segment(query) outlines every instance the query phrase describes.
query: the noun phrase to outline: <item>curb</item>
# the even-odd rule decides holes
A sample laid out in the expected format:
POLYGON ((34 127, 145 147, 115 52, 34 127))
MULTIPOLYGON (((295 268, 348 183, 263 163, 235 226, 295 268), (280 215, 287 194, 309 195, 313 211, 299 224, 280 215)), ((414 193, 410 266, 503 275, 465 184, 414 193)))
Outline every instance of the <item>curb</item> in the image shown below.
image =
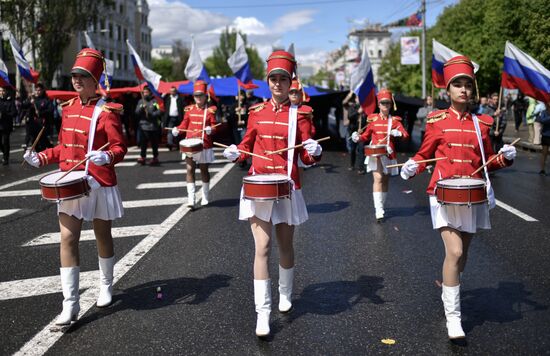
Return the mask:
MULTIPOLYGON (((520 147, 525 150, 533 152, 539 152, 543 149, 541 145, 536 145, 526 141, 522 140, 515 145, 518 147, 520 147)), ((503 142, 506 143, 510 143, 515 139, 517 138, 513 137, 504 136, 503 138, 503 142)))

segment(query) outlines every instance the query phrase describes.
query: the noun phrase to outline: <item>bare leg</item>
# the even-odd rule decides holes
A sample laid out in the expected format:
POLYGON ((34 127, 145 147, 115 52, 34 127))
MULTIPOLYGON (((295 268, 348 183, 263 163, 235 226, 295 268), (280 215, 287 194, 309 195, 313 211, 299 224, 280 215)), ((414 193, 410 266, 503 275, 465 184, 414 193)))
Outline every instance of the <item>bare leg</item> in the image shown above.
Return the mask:
POLYGON ((472 236, 471 234, 466 234, 451 228, 445 227, 440 229, 440 231, 445 247, 445 258, 442 269, 443 283, 445 286, 452 287, 456 286, 460 284, 459 277, 459 273, 464 269, 466 261, 467 252, 472 236))
POLYGON ((62 267, 72 267, 79 266, 79 242, 82 225, 82 221, 72 216, 60 212, 59 216, 60 234, 61 238, 60 249, 60 258, 62 267))
POLYGON ((268 261, 271 239, 272 229, 272 225, 270 222, 266 222, 254 216, 249 219, 255 243, 254 273, 254 280, 269 280, 268 261))
POLYGON ((378 160, 377 165, 377 170, 372 172, 373 176, 373 192, 383 192, 383 172, 382 165, 379 159, 376 160, 378 160))
POLYGON ((113 240, 111 232, 112 221, 108 220, 94 219, 93 222, 93 228, 97 243, 98 255, 103 258, 111 258, 114 254, 113 240))
POLYGON ((464 272, 465 267, 467 260, 469 248, 473 237, 473 234, 467 233, 461 233, 462 237, 463 249, 462 258, 460 259, 459 266, 459 271, 460 273, 464 272))
POLYGON ((194 160, 188 156, 186 158, 187 173, 186 171, 186 182, 189 183, 194 183, 195 181, 195 174, 196 164, 194 160))
POLYGON ((293 240, 294 226, 282 223, 276 225, 276 236, 279 250, 280 266, 286 269, 294 267, 294 257, 293 240))

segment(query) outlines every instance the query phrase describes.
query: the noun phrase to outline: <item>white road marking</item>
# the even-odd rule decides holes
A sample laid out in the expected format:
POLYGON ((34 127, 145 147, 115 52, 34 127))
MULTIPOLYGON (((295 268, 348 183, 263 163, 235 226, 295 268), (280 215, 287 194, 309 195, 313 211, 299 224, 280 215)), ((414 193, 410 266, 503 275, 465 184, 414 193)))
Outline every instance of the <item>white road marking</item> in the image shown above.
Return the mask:
POLYGON ((133 162, 120 162, 115 165, 115 168, 122 167, 128 167, 137 166, 137 161, 133 162))
POLYGON ((526 221, 531 222, 537 222, 538 220, 504 203, 498 200, 496 200, 496 205, 523 219, 526 221))
POLYGON ((3 217, 5 217, 13 214, 19 211, 21 209, 2 209, 4 210, 0 210, 0 218, 3 217))
POLYGON ((11 197, 28 196, 37 195, 41 195, 41 193, 40 189, 32 189, 30 190, 24 190, 4 191, 0 191, 0 198, 11 197))
MULTIPOLYGON (((50 276, 3 282, 0 283, 0 300, 6 300, 30 297, 61 292, 61 285, 59 275, 50 276)), ((91 287, 91 283, 97 283, 99 276, 99 271, 95 269, 95 271, 80 272, 80 289, 87 289, 91 287)), ((61 310, 61 302, 59 306, 61 310)))
MULTIPOLYGON (((163 171, 163 175, 167 175, 186 174, 187 170, 185 169, 172 169, 168 170, 163 171)), ((209 172, 211 173, 215 173, 220 171, 224 168, 218 167, 209 167, 209 172)), ((200 172, 200 169, 198 168, 197 167, 196 172, 200 172)))
MULTIPOLYGON (((148 235, 139 242, 136 246, 117 262, 114 271, 114 282, 115 284, 144 256, 190 211, 189 207, 182 205, 177 209, 155 229, 148 235)), ((49 330, 55 326, 55 318, 39 332, 20 349, 14 355, 42 355, 56 342, 63 336, 63 332, 52 332, 49 330)), ((81 285, 88 285, 92 286, 80 295, 81 316, 91 309, 95 304, 99 289, 97 285, 97 275, 92 276, 91 274, 80 278, 81 285)), ((211 181, 211 187, 213 187, 227 174, 234 165, 228 163, 221 172, 213 177, 211 181)))
MULTIPOLYGON (((209 164, 224 164, 229 163, 231 162, 224 158, 222 159, 216 159, 212 162, 209 164)), ((185 161, 181 161, 183 162, 180 162, 180 164, 185 164, 185 161)))
MULTIPOLYGON (((113 238, 130 237, 137 236, 146 235, 155 229, 158 225, 137 225, 139 226, 120 227, 116 227, 112 228, 112 232, 113 238)), ((60 232, 53 232, 51 233, 47 233, 39 236, 22 245, 24 247, 43 245, 50 244, 60 244, 60 232)), ((95 240, 95 236, 93 230, 92 229, 88 230, 83 230, 81 233, 80 241, 86 241, 95 240)))
MULTIPOLYGON (((139 152, 141 151, 140 147, 133 146, 128 148, 128 152, 139 152)), ((158 150, 160 152, 169 152, 168 149, 168 148, 163 147, 159 147, 158 150)), ((150 148, 148 148, 146 152, 148 153, 152 153, 152 149, 150 148)))
POLYGON ((151 207, 155 206, 178 205, 183 204, 187 202, 187 198, 185 196, 180 198, 173 198, 153 199, 141 200, 127 201, 123 201, 123 206, 125 209, 130 208, 151 207))
POLYGON ((0 190, 3 190, 9 188, 32 181, 37 181, 41 179, 42 177, 46 175, 54 172, 59 170, 55 170, 49 171, 30 177, 20 180, 5 184, 0 186, 0 190))
MULTIPOLYGON (((175 188, 186 187, 186 183, 183 179, 182 181, 174 182, 164 182, 148 183, 144 183, 140 184, 135 188, 139 190, 144 189, 166 189, 175 188)), ((199 179, 195 183, 196 187, 202 185, 202 183, 199 179)))

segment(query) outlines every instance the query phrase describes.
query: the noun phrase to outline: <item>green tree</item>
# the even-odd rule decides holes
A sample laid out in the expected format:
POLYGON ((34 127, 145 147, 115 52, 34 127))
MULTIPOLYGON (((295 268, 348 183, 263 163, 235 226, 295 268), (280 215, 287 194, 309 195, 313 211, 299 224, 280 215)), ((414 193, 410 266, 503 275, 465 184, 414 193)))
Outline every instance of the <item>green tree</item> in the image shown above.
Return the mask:
MULTIPOLYGON (((233 74, 227 63, 227 59, 235 52, 236 38, 237 33, 235 30, 231 31, 227 28, 220 34, 219 45, 214 48, 212 55, 206 59, 204 63, 210 76, 232 76, 233 74)), ((264 63, 255 48, 247 47, 246 50, 251 71, 254 78, 259 79, 263 78, 265 76, 264 63)), ((239 32, 243 38, 246 47, 247 42, 247 36, 239 32)))
POLYGON ((97 20, 100 10, 112 10, 113 0, 66 0, 62 1, 40 0, 3 0, 0 4, 0 11, 2 19, 12 31, 21 44, 29 39, 33 51, 32 56, 37 64, 37 68, 41 73, 41 81, 50 86, 55 73, 63 59, 63 52, 70 43, 72 37, 80 31, 86 30, 89 25, 97 20))
POLYGON ((190 52, 189 48, 185 46, 181 40, 175 40, 172 46, 172 55, 157 59, 153 59, 152 64, 152 69, 161 75, 163 80, 168 81, 177 81, 186 79, 184 72, 184 69, 189 57, 190 52))

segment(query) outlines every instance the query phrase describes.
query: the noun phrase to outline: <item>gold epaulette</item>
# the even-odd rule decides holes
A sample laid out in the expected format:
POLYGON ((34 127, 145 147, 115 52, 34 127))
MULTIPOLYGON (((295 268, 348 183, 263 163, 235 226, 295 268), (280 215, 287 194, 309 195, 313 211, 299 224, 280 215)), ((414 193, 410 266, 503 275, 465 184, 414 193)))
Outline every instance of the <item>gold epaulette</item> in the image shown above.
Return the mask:
POLYGON ((72 105, 74 101, 75 101, 77 97, 75 97, 69 100, 59 104, 62 107, 64 107, 68 105, 72 105))
POLYGON ((184 110, 186 112, 191 111, 194 105, 189 105, 185 107, 184 110))
POLYGON ((250 111, 258 112, 264 109, 265 105, 265 104, 263 101, 262 103, 258 103, 250 107, 249 110, 250 111))
POLYGON ((391 116, 392 118, 392 120, 401 121, 402 121, 402 118, 399 116, 391 116))
POLYGON ((102 110, 108 112, 112 112, 120 114, 123 110, 123 105, 118 103, 117 103, 110 102, 106 103, 102 106, 102 110))
POLYGON ((487 126, 492 127, 494 120, 491 116, 485 114, 481 114, 477 116, 479 122, 487 126))
POLYGON ((434 123, 436 122, 447 118, 447 111, 445 110, 437 110, 428 114, 426 123, 434 123))
POLYGON ((310 106, 306 105, 300 105, 297 111, 299 115, 300 114, 310 116, 314 115, 313 114, 313 110, 310 106))
POLYGON ((217 107, 216 106, 212 106, 208 108, 208 112, 215 114, 217 110, 217 107))
POLYGON ((376 121, 379 117, 379 115, 377 114, 369 114, 367 118, 367 122, 372 122, 376 121))

